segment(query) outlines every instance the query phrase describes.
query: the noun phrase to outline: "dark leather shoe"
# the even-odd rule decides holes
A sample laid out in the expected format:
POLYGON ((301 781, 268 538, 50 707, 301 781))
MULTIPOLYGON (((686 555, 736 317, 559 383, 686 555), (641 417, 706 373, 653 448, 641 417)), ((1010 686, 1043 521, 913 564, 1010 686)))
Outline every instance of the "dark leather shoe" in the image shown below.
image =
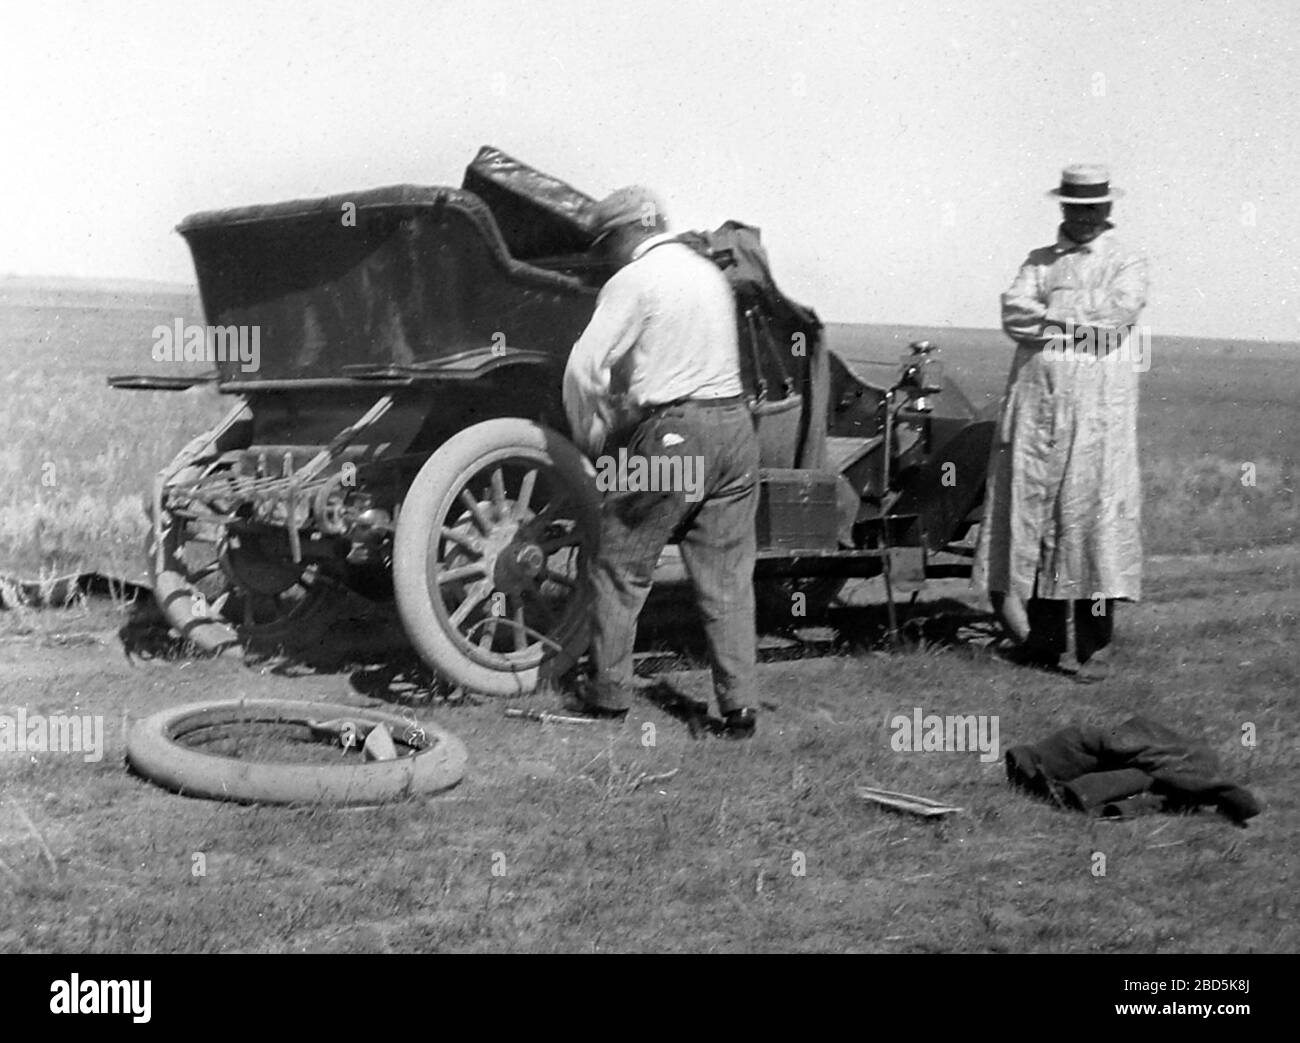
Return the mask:
POLYGON ((581 706, 582 711, 591 716, 612 719, 622 719, 629 711, 628 707, 610 707, 599 704, 582 701, 581 706))
POLYGON ((621 718, 628 713, 629 707, 619 691, 597 683, 588 678, 579 678, 572 691, 583 712, 593 716, 607 718, 621 718))
POLYGON ((1017 666, 1028 667, 1054 672, 1061 672, 1059 654, 1044 651, 1028 645, 1020 644, 1004 650, 999 650, 996 654, 1002 660, 1017 666))
POLYGON ((752 707, 741 707, 723 714, 723 732, 726 736, 734 738, 749 738, 755 733, 757 714, 752 707))

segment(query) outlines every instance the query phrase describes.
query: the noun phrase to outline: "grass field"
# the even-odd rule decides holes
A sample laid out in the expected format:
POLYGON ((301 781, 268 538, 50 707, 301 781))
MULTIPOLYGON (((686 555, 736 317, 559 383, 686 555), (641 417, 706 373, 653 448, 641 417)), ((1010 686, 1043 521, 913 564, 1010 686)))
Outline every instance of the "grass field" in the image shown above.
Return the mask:
MULTIPOLYGON (((505 703, 432 686, 397 643, 364 654, 349 622, 329 638, 330 664, 189 658, 141 607, 94 604, 66 612, 0 612, 0 713, 102 715, 107 747, 97 763, 66 753, 0 755, 0 951, 453 951, 1284 952, 1298 949, 1300 699, 1295 403, 1298 384, 1284 346, 1157 340, 1143 392, 1142 441, 1148 562, 1145 601, 1121 608, 1117 675, 1099 686, 1012 667, 986 654, 979 625, 955 628, 979 603, 964 582, 932 584, 915 610, 926 637, 894 652, 880 649, 879 589, 862 584, 819 626, 765 639, 758 684, 759 735, 748 744, 699 737, 659 702, 641 699, 625 723, 564 727, 504 719, 503 705, 561 708, 553 692, 505 703), (182 702, 237 696, 409 705, 465 739, 472 759, 465 781, 446 795, 369 810, 246 808, 173 796, 123 771, 124 732, 132 720, 182 702), (1038 740, 1069 722, 1113 723, 1140 711, 1209 744, 1231 779, 1251 788, 1266 810, 1242 830, 1211 812, 1109 823, 1056 810, 1008 789, 1001 764, 970 753, 902 753, 891 746, 890 718, 922 712, 997 716, 1001 748, 1038 740), (919 821, 860 803, 852 791, 861 782, 954 802, 965 810, 944 822, 919 821), (1255 464, 1256 485, 1242 486, 1242 463, 1255 464)), ((191 297, 0 284, 5 496, 0 501, 0 575, 93 567, 139 573, 140 498, 153 472, 223 409, 207 395, 110 391, 108 373, 149 371, 152 326, 197 315, 191 297)), ((887 359, 918 335, 940 340, 947 364, 978 403, 994 401, 1006 376, 1007 346, 997 333, 877 328, 852 332, 887 359)), ((644 679, 703 700, 709 687, 687 611, 665 590, 645 628, 644 679)))
POLYGON ((0 574, 30 576, 101 568, 127 577, 140 574, 145 526, 143 503, 155 472, 224 411, 214 392, 129 392, 110 389, 105 381, 110 374, 148 373, 177 375, 204 369, 155 363, 150 356, 153 327, 181 319, 203 321, 195 295, 127 291, 97 293, 81 287, 46 288, 13 279, 0 283, 0 470, 5 482, 0 498, 0 574))
MULTIPOLYGON (((9 803, 0 804, 0 892, 0 951, 369 951, 1294 952, 1300 944, 1296 747, 1300 740, 1300 624, 1294 600, 1300 561, 1290 548, 1238 555, 1159 560, 1149 568, 1149 599, 1122 614, 1124 672, 1110 683, 1085 687, 993 660, 965 640, 887 654, 869 649, 879 612, 843 609, 799 644, 769 646, 759 671, 760 734, 748 743, 692 737, 680 719, 644 700, 622 724, 542 725, 503 718, 503 704, 559 709, 553 695, 511 701, 455 699, 382 681, 402 658, 298 675, 218 660, 126 660, 109 610, 10 619, 0 658, 6 702, 32 712, 103 714, 108 747, 97 764, 66 754, 0 758, 0 787, 27 812, 40 841, 9 803), (123 728, 156 709, 207 698, 288 698, 363 703, 406 701, 465 740, 471 757, 466 781, 446 795, 367 811, 249 808, 172 796, 122 770, 123 728), (892 749, 889 719, 918 707, 927 713, 998 715, 1001 747, 1039 740, 1069 721, 1118 722, 1137 710, 1209 743, 1230 778, 1252 789, 1266 810, 1242 830, 1210 811, 1111 823, 1053 809, 1009 789, 1000 762, 983 763, 977 753, 908 753, 892 749), (966 809, 945 822, 926 822, 860 804, 852 789, 858 782, 926 795, 966 809), (1257 726, 1257 746, 1241 745, 1244 722, 1257 726)), ((707 677, 686 656, 644 661, 647 674, 694 699, 707 699, 707 677)))

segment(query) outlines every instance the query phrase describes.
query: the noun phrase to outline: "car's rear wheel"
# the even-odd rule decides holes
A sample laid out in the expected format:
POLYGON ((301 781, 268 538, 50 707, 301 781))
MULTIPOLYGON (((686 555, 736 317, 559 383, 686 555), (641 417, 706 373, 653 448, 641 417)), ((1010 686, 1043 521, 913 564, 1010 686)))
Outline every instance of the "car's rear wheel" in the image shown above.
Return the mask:
POLYGON ((528 420, 505 418, 483 422, 458 433, 431 455, 418 474, 401 505, 393 546, 394 586, 397 607, 409 639, 424 660, 442 676, 470 690, 496 695, 524 694, 569 669, 586 648, 589 636, 586 574, 599 534, 599 495, 578 448, 556 433, 528 420))
POLYGON ((165 491, 159 523, 148 538, 147 553, 156 601, 169 624, 184 638, 209 654, 245 645, 264 648, 298 646, 315 642, 326 631, 333 615, 347 598, 324 562, 293 562, 289 553, 274 540, 252 533, 236 534, 223 522, 202 518, 189 502, 177 509, 171 503, 171 493, 165 491))

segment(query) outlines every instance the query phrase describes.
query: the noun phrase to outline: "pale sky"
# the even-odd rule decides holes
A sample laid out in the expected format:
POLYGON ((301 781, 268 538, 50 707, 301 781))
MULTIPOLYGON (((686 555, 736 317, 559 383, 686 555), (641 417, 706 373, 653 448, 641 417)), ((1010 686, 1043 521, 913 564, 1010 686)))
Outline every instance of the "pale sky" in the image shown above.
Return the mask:
POLYGON ((1291 0, 869 2, 762 0, 571 2, 198 2, 6 4, 0 42, 3 226, 0 273, 149 278, 193 282, 192 264, 174 225, 193 211, 322 195, 395 183, 456 184, 480 144, 491 143, 595 196, 634 181, 658 190, 676 227, 711 227, 731 217, 761 226, 780 284, 830 321, 996 327, 999 297, 1027 250, 1051 240, 1060 212, 1044 195, 1068 161, 1109 163, 1113 183, 1128 191, 1113 214, 1123 237, 1147 249, 1154 268, 1147 322, 1157 334, 1300 340, 1300 89, 1300 5, 1291 0))

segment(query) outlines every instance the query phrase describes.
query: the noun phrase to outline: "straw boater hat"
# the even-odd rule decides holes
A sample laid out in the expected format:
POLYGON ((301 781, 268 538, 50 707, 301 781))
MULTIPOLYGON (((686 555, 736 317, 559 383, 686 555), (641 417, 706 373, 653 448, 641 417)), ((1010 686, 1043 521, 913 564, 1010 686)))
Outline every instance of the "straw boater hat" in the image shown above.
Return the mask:
POLYGON ((1118 189, 1112 189, 1109 184, 1109 171, 1105 166, 1090 164, 1076 164, 1063 168, 1060 186, 1046 193, 1062 203, 1090 205, 1110 202, 1115 199, 1122 197, 1124 193, 1118 189))

